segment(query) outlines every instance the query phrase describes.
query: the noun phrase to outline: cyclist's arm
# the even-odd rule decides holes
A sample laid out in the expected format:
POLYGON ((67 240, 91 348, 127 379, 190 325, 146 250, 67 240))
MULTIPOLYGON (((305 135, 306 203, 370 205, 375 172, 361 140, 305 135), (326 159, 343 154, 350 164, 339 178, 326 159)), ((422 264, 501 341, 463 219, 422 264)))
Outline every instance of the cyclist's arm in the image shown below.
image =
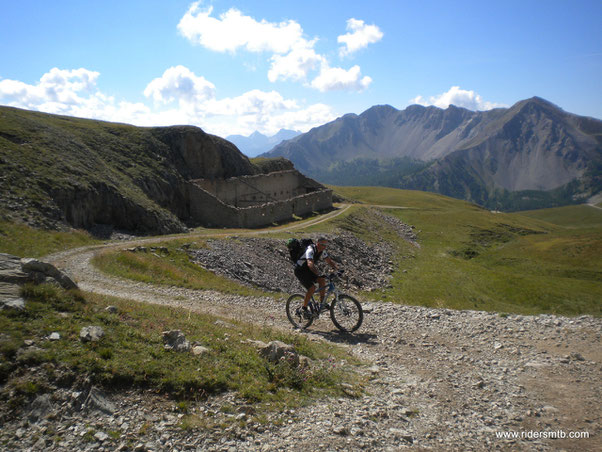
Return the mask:
POLYGON ((314 263, 314 260, 312 259, 307 259, 307 265, 310 270, 317 275, 319 275, 319 272, 317 268, 314 263))
POLYGON ((337 267, 333 260, 329 257, 326 257, 325 260, 334 270, 337 270, 337 267))

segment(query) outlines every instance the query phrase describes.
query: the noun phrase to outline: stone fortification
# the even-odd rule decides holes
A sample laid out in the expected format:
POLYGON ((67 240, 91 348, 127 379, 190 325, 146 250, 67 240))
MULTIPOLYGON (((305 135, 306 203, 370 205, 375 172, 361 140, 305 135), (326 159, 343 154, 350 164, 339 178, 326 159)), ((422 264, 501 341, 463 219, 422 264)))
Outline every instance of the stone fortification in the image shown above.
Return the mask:
POLYGON ((261 175, 234 177, 226 179, 201 179, 191 181, 189 185, 190 215, 194 221, 209 227, 258 227, 289 220, 296 216, 305 216, 314 212, 332 209, 332 191, 294 170, 286 170, 261 175))
POLYGON ((286 170, 257 175, 250 175, 225 179, 199 179, 194 181, 195 184, 225 203, 237 207, 243 207, 256 206, 264 203, 275 202, 289 199, 325 189, 324 187, 295 170, 286 170))

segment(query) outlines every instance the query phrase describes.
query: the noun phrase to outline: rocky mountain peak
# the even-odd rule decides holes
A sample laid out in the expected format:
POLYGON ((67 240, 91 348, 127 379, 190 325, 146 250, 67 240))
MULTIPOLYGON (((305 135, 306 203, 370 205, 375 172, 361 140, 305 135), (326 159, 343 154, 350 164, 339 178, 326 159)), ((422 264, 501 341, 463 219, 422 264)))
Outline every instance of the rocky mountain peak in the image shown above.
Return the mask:
MULTIPOLYGON (((510 108, 501 108, 476 112, 452 105, 445 109, 432 106, 411 105, 401 112, 388 105, 376 105, 359 115, 349 114, 275 147, 266 156, 286 156, 298 168, 321 182, 354 185, 359 183, 358 174, 373 185, 387 179, 386 186, 433 191, 483 204, 500 197, 507 201, 493 201, 498 208, 506 202, 514 206, 522 205, 511 193, 526 190, 544 191, 558 190, 552 194, 537 195, 535 199, 546 199, 545 204, 529 204, 529 208, 571 203, 583 196, 589 196, 602 190, 593 170, 602 160, 602 121, 570 114, 545 99, 533 97, 519 102, 510 108), (382 168, 387 177, 379 178, 374 169, 382 168), (366 177, 364 170, 373 173, 366 177)), ((528 195, 517 199, 531 199, 528 195)))

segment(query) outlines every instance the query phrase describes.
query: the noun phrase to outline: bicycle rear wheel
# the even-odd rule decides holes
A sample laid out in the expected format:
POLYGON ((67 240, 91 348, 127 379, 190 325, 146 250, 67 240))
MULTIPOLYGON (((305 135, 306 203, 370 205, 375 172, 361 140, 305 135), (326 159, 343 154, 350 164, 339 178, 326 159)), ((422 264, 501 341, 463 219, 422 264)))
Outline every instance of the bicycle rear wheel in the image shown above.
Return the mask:
POLYGON ((347 295, 340 295, 337 299, 333 300, 331 307, 331 318, 335 326, 342 331, 347 332, 354 332, 361 326, 363 319, 363 311, 360 303, 352 297, 347 295))
POLYGON ((304 299, 304 295, 298 294, 292 294, 288 299, 286 303, 286 310, 287 316, 292 325, 296 328, 303 329, 307 328, 311 325, 313 321, 313 317, 306 318, 302 310, 304 299))

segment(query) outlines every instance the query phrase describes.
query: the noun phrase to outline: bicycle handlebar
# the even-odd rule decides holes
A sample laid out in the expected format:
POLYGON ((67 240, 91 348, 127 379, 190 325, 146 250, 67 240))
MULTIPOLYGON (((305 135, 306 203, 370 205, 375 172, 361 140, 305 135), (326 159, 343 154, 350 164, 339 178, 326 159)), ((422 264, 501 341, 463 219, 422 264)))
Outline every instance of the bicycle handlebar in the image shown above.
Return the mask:
POLYGON ((344 269, 343 271, 342 269, 335 272, 332 272, 328 274, 324 274, 320 275, 320 277, 325 278, 331 280, 336 277, 341 277, 344 273, 344 269))

